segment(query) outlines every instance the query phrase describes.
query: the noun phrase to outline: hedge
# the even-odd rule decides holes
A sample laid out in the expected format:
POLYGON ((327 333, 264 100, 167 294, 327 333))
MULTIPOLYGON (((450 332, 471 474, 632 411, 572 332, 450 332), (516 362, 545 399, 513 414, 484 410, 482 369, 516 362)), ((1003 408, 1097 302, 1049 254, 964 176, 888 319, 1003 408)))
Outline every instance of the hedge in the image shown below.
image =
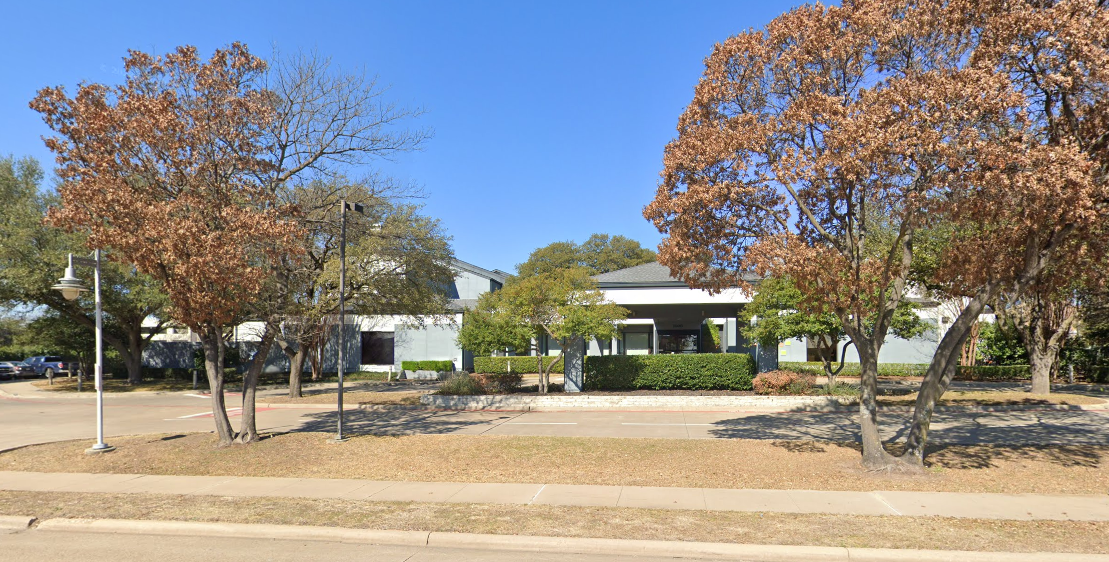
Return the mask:
MULTIPOLYGON (((478 374, 509 374, 508 367, 511 363, 511 374, 537 374, 538 362, 535 356, 511 356, 509 357, 474 357, 474 372, 478 374)), ((544 369, 553 362, 557 361, 550 373, 563 374, 563 368, 564 362, 558 356, 543 356, 543 363, 544 369)))
POLYGON ((450 360, 425 360, 423 361, 401 361, 401 369, 408 371, 415 371, 420 370, 442 372, 454 372, 454 363, 450 360))
POLYGON ((747 354, 677 354, 673 355, 618 355, 585 357, 584 384, 586 390, 625 390, 642 389, 665 390, 677 389, 694 390, 752 390, 752 382, 756 369, 753 358, 747 354))
MULTIPOLYGON (((1025 365, 999 366, 985 365, 959 366, 955 380, 978 381, 1005 380, 1026 380, 1031 378, 1030 367, 1025 365)), ((878 375, 882 377, 923 377, 929 364, 878 363, 878 375)), ((824 376, 823 363, 819 362, 779 362, 779 369, 824 376)), ((859 363, 846 363, 839 375, 844 376, 858 376, 860 372, 859 363)))
POLYGON ((1013 380, 1031 380, 1031 371, 1029 365, 1009 365, 1005 366, 985 365, 977 365, 975 366, 959 366, 956 377, 957 380, 974 381, 1013 380))
MULTIPOLYGON (((878 375, 882 377, 923 377, 929 364, 895 363, 878 363, 878 375)), ((815 376, 824 376, 823 362, 779 362, 779 369, 811 374, 815 376)), ((843 376, 860 376, 860 363, 846 363, 838 375, 843 376)), ((833 369, 838 366, 838 362, 834 364, 833 369)))

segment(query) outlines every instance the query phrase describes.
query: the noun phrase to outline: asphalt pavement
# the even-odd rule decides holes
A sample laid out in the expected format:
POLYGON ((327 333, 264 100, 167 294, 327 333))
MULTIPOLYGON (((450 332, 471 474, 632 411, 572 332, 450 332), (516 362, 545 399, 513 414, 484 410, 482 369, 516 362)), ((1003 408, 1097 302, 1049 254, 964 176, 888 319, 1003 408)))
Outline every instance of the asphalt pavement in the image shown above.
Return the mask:
MULTIPOLYGON (((780 412, 552 411, 522 412, 361 409, 344 411, 344 430, 349 434, 405 435, 413 434, 517 435, 700 439, 720 438, 853 441, 858 439, 857 421, 854 412, 780 412)), ((949 411, 935 413, 930 436, 934 443, 960 444, 1055 445, 1109 445, 1109 411, 1031 409, 1005 412, 949 411)), ((26 445, 72 439, 91 439, 95 437, 94 393, 60 395, 36 390, 26 381, 0 383, 0 450, 26 445)), ((213 431, 210 397, 190 392, 131 392, 105 395, 105 441, 115 435, 213 431)), ((269 432, 304 431, 334 432, 337 415, 333 406, 258 408, 258 430, 269 432)), ((883 412, 881 419, 884 439, 900 439, 907 430, 907 413, 883 412)), ((232 392, 225 397, 234 426, 240 414, 240 397, 232 392)))

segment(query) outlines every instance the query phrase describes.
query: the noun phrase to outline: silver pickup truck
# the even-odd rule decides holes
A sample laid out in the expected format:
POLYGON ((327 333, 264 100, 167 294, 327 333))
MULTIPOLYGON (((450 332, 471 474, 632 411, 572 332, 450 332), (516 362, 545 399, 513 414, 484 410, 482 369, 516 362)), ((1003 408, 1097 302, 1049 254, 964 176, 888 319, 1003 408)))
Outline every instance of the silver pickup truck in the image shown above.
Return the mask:
POLYGON ((60 356, 34 356, 24 360, 25 363, 33 368, 36 376, 45 376, 48 378, 52 378, 57 375, 70 375, 75 374, 79 368, 78 362, 64 361, 60 356))

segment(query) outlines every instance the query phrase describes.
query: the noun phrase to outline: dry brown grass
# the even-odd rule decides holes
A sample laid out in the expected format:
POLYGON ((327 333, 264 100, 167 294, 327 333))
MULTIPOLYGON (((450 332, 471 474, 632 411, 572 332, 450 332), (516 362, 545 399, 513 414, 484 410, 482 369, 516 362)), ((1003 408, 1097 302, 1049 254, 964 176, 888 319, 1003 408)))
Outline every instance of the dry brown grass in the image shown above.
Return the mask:
POLYGON ((19 492, 0 492, 0 514, 33 515, 42 519, 69 517, 286 524, 354 528, 528 535, 830 546, 868 548, 901 548, 1029 552, 1038 551, 1098 553, 1109 550, 1109 522, 1005 521, 923 517, 895 517, 657 510, 617 508, 373 502, 326 499, 247 498, 130 494, 95 494, 19 492))
MULTIPOLYGON (((1010 391, 948 391, 940 398, 939 405, 944 406, 964 406, 1039 405, 1091 405, 1104 404, 1107 400, 1097 397, 1077 394, 1055 393, 1044 395, 1031 394, 1026 392, 1010 391)), ((903 395, 879 397, 879 403, 883 405, 896 406, 911 406, 917 398, 917 392, 903 395)))
POLYGON ((153 435, 113 438, 114 453, 90 456, 83 453, 92 441, 75 441, 33 446, 0 454, 0 470, 67 472, 300 477, 471 482, 547 483, 728 488, 846 490, 904 490, 970 492, 1104 494, 1109 485, 1109 447, 1087 446, 1052 447, 944 446, 930 450, 927 474, 916 476, 870 474, 861 470, 856 445, 806 441, 696 440, 438 435, 418 435, 398 437, 358 436, 341 445, 328 443, 329 433, 292 433, 272 436, 253 445, 218 448, 212 434, 153 435))

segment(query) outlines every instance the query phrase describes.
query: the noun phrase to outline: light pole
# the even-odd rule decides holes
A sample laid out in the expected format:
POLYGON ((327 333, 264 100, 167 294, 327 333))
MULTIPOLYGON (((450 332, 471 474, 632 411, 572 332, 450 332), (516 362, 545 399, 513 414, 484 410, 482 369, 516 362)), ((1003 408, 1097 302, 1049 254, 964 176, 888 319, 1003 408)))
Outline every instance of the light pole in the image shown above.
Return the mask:
POLYGON ((114 447, 107 445, 104 441, 103 430, 103 348, 102 344, 103 318, 101 299, 101 252, 98 248, 94 253, 94 259, 80 258, 75 258, 69 253, 69 262, 64 275, 52 288, 61 292, 65 299, 71 301, 75 300, 79 297, 80 293, 88 290, 75 275, 74 264, 90 267, 94 268, 95 322, 95 368, 97 442, 85 453, 100 453, 114 450, 114 447))
POLYGON ((337 403, 337 433, 334 441, 341 442, 346 440, 343 431, 344 361, 345 339, 345 292, 346 276, 345 257, 346 235, 346 211, 349 209, 364 215, 364 206, 359 203, 349 203, 342 198, 340 214, 340 245, 339 249, 340 257, 339 306, 338 312, 339 320, 339 327, 337 363, 338 390, 337 403))

